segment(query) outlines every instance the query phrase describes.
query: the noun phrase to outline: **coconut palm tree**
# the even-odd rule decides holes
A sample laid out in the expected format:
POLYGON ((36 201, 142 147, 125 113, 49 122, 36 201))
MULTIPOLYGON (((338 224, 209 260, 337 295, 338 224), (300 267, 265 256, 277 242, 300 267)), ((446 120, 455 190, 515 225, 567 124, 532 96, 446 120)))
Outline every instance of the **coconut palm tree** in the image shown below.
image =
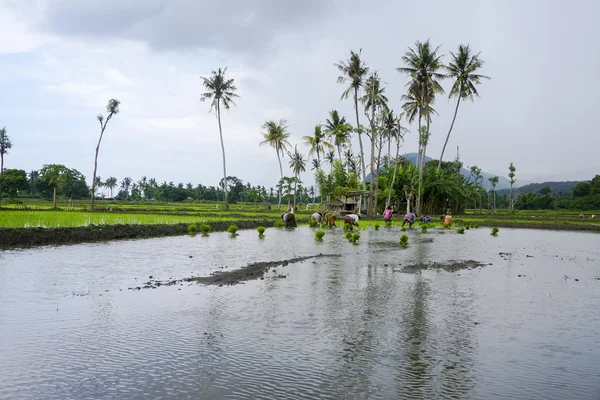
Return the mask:
POLYGON ((489 177, 488 179, 490 183, 492 191, 493 191, 493 196, 494 212, 496 212, 497 211, 496 206, 496 192, 495 188, 499 181, 499 177, 497 176, 493 176, 495 177, 489 177))
POLYGON ((340 116, 337 110, 333 110, 329 113, 331 117, 327 119, 325 125, 325 131, 329 137, 333 140, 334 145, 337 147, 338 153, 339 158, 342 159, 341 149, 346 146, 349 142, 350 138, 350 133, 353 129, 352 125, 347 124, 345 117, 340 117, 340 116))
POLYGON ((7 134, 7 131, 5 126, 4 128, 0 129, 0 175, 4 170, 4 158, 5 154, 7 154, 9 149, 11 149, 12 145, 12 144, 7 134))
POLYGON ((332 150, 328 151, 324 157, 325 161, 326 161, 329 163, 330 167, 330 172, 332 169, 335 158, 335 152, 332 150))
POLYGON ((309 156, 311 156, 316 153, 317 159, 320 165, 320 154, 324 152, 326 148, 329 149, 333 148, 332 144, 326 141, 325 133, 324 133, 320 124, 317 124, 314 129, 314 133, 313 136, 303 136, 303 140, 306 145, 310 147, 309 156))
POLYGON ((365 95, 361 98, 361 102, 363 102, 366 113, 371 112, 370 123, 371 154, 370 161, 370 184, 368 208, 369 215, 375 211, 373 208, 375 197, 374 190, 375 186, 373 181, 378 179, 374 166, 375 154, 375 150, 377 139, 377 133, 375 117, 376 113, 387 108, 388 99, 384 94, 385 88, 381 86, 381 82, 377 72, 373 72, 366 81, 365 88, 365 95))
POLYGON ((299 174, 306 171, 306 162, 303 155, 298 151, 297 145, 295 145, 293 153, 287 152, 290 158, 289 165, 292 170, 294 174, 294 189, 293 204, 295 208, 296 202, 296 197, 297 185, 300 181, 299 178, 299 174))
POLYGON ((320 161, 316 159, 312 159, 312 166, 311 170, 320 170, 321 168, 321 163, 320 161))
MULTIPOLYGON (((390 165, 394 168, 391 182, 390 183, 385 208, 389 206, 391 201, 392 189, 394 186, 397 174, 400 157, 399 153, 401 145, 404 139, 404 135, 408 132, 408 129, 402 126, 401 123, 403 117, 402 113, 396 117, 393 116, 393 112, 391 109, 387 114, 384 124, 388 137, 388 146, 393 138, 396 142, 396 155, 394 161, 391 161, 391 157, 388 157, 390 161, 390 165)), ((389 146, 388 148, 388 154, 390 151, 389 146)))
MULTIPOLYGON (((262 133, 264 140, 258 146, 267 145, 275 149, 278 159, 280 170, 280 179, 283 179, 283 173, 281 159, 284 155, 284 152, 291 146, 287 139, 288 139, 290 135, 287 131, 288 127, 285 120, 281 120, 278 122, 272 120, 264 122, 262 128, 267 131, 262 133)), ((278 192, 278 211, 281 206, 281 189, 278 192)))
MULTIPOLYGON (((231 105, 235 105, 234 98, 241 97, 236 93, 237 89, 234 83, 234 79, 227 79, 225 75, 227 67, 222 69, 220 68, 216 71, 212 71, 211 77, 201 77, 204 86, 207 92, 203 93, 200 100, 203 101, 211 100, 210 112, 215 108, 218 122, 220 139, 222 150, 224 182, 227 178, 226 167, 226 158, 222 132, 221 119, 221 105, 228 111, 231 105)), ((228 209, 229 205, 228 200, 227 185, 224 185, 224 197, 225 209, 228 209)))
POLYGON ((446 138, 438 164, 438 169, 440 169, 445 149, 454 125, 461 100, 469 100, 474 101, 475 96, 480 97, 475 85, 479 85, 483 79, 491 79, 490 77, 475 73, 483 66, 484 61, 479 58, 480 53, 472 54, 470 46, 461 44, 457 54, 450 52, 452 60, 445 68, 447 72, 447 77, 454 79, 454 83, 449 94, 449 98, 457 97, 457 101, 454 116, 446 138))
POLYGON ((107 105, 106 110, 108 114, 105 120, 102 114, 98 114, 97 118, 100 123, 101 130, 99 140, 96 147, 95 154, 95 159, 93 175, 92 179, 91 200, 90 210, 93 210, 94 206, 96 187, 97 181, 96 177, 97 169, 97 165, 99 150, 104 133, 107 125, 111 118, 115 115, 119 113, 120 101, 114 99, 110 99, 107 105))
POLYGON ((113 198, 113 191, 117 186, 117 178, 113 177, 108 177, 104 183, 104 185, 105 187, 110 190, 110 197, 113 198))
POLYGON ((366 181, 366 171, 364 159, 364 155, 359 118, 358 104, 359 96, 359 92, 363 86, 369 71, 369 69, 361 59, 362 48, 358 53, 351 51, 349 60, 341 61, 335 65, 341 73, 337 80, 338 84, 347 84, 348 86, 342 94, 341 99, 347 99, 352 93, 356 117, 356 131, 358 134, 360 149, 360 156, 361 166, 363 173, 363 182, 366 181))
MULTIPOLYGON (((445 92, 439 82, 446 76, 438 71, 443 68, 441 60, 442 55, 438 55, 439 46, 433 50, 428 39, 425 43, 417 41, 414 49, 410 48, 402 58, 405 66, 396 69, 400 72, 409 75, 411 79, 408 84, 408 96, 417 101, 413 106, 403 107, 409 114, 409 119, 413 119, 418 113, 419 129, 421 133, 422 118, 426 117, 427 131, 428 133, 431 120, 431 110, 429 109, 434 100, 436 94, 445 92)), ((421 214, 421 201, 422 185, 424 162, 419 162, 419 181, 416 199, 416 210, 417 214, 421 214)), ((426 152, 426 145, 421 150, 423 160, 426 152)), ((419 143, 424 143, 421 139, 419 143)))
POLYGON ((516 181, 515 175, 516 167, 515 168, 512 162, 511 162, 509 166, 509 173, 508 175, 510 183, 509 202, 509 207, 512 213, 514 202, 512 192, 513 186, 516 181))

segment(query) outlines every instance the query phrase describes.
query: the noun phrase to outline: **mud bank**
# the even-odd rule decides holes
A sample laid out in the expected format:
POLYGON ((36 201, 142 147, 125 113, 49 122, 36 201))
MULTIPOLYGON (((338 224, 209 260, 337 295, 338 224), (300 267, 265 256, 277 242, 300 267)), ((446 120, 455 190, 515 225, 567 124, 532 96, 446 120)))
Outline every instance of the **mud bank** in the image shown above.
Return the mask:
MULTIPOLYGON (((188 224, 157 224, 155 225, 91 225, 83 227, 69 228, 6 228, 0 229, 0 248, 28 247, 33 246, 67 244, 102 241, 170 236, 183 235, 188 233, 188 224)), ((225 231, 232 224, 237 225, 239 229, 253 229, 259 226, 272 227, 275 220, 264 219, 266 220, 246 220, 215 222, 209 223, 213 231, 225 231)))
POLYGON ((448 272, 454 272, 467 269, 472 269, 486 266, 487 264, 472 260, 467 260, 457 261, 451 260, 444 263, 422 263, 412 264, 404 266, 400 269, 394 270, 396 272, 412 273, 416 273, 422 270, 431 269, 442 269, 448 272))
POLYGON ((561 230, 572 231, 600 232, 600 224, 579 224, 557 223, 540 223, 534 222, 530 223, 526 222, 521 222, 485 221, 476 221, 477 225, 481 226, 490 227, 518 228, 527 229, 561 230))

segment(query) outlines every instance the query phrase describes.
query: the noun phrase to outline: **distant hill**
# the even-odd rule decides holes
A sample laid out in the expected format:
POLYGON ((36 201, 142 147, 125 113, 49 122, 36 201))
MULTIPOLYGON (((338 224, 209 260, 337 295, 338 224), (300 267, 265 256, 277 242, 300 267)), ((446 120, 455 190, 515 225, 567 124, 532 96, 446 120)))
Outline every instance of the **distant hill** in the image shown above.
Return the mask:
MULTIPOLYGON (((555 182, 531 183, 517 188, 513 188, 513 193, 520 194, 534 193, 538 193, 542 188, 547 187, 552 191, 550 192, 557 194, 557 193, 570 194, 572 191, 574 186, 581 182, 579 181, 558 181, 555 182)), ((502 190, 498 190, 498 194, 504 194, 509 192, 508 188, 502 190)))

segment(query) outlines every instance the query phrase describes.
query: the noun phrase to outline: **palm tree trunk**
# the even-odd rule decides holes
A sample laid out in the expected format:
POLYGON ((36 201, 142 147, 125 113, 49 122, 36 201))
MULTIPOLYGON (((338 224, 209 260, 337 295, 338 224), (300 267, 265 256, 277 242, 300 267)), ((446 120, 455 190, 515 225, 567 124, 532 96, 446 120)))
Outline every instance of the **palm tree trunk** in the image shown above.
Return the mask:
POLYGON ((415 210, 417 215, 420 215, 420 207, 421 179, 421 156, 422 148, 420 136, 421 135, 422 119, 422 112, 423 111, 419 110, 419 124, 418 122, 419 130, 419 146, 417 158, 417 165, 419 169, 418 190, 416 195, 416 199, 415 210))
POLYGON ((341 162, 342 160, 341 152, 341 148, 338 144, 337 148, 338 150, 338 156, 341 162))
POLYGON ((449 138, 450 135, 454 125, 461 98, 459 94, 457 102, 453 119, 448 133, 441 153, 437 169, 439 170, 441 167, 441 165, 443 157, 449 138))
POLYGON ((94 207, 95 195, 96 184, 97 164, 99 150, 101 142, 106 125, 106 123, 102 126, 101 130, 101 134, 96 148, 95 155, 95 159, 93 175, 92 181, 91 200, 90 210, 93 211, 94 207))
MULTIPOLYGON (((383 147, 383 138, 380 134, 379 140, 379 144, 377 158, 377 162, 376 166, 377 176, 379 173, 381 165, 381 151, 383 147)), ((374 201, 374 208, 376 214, 378 207, 379 183, 378 176, 377 177, 377 178, 375 182, 374 201)))
MULTIPOLYGON (((280 173, 281 179, 283 179, 283 176, 282 167, 280 155, 278 150, 277 149, 278 163, 279 161, 280 173)), ((278 190, 278 210, 280 210, 281 206, 281 190, 278 190)), ((318 152, 317 155, 318 157, 318 152)))
POLYGON ((358 134, 360 149, 360 154, 362 171, 363 179, 363 187, 366 187, 366 171, 364 159, 364 155, 362 139, 362 135, 360 131, 359 115, 358 108, 358 88, 354 87, 354 96, 355 110, 357 126, 356 127, 358 134))
POLYGON ((496 205, 496 199, 495 186, 494 189, 493 193, 494 203, 494 210, 495 214, 497 212, 496 205))
POLYGON ((512 181, 510 185, 509 200, 509 210, 512 211, 512 183, 512 181))
POLYGON ((294 189, 293 202, 292 207, 294 207, 295 209, 296 201, 297 184, 297 180, 295 180, 294 185, 294 189))
POLYGON ((374 179, 376 179, 375 174, 374 168, 374 164, 375 152, 374 154, 375 146, 375 134, 376 136, 375 129, 374 121, 375 115, 375 108, 373 105, 372 110, 372 117, 370 122, 371 128, 371 139, 370 162, 370 174, 369 191, 368 214, 373 216, 374 196, 374 179))
POLYGON ((228 198, 227 185, 226 162, 225 150, 224 146, 220 116, 220 102, 217 102, 217 113, 219 129, 220 139, 222 150, 223 163, 224 183, 224 201, 225 205, 224 206, 226 210, 229 208, 228 198))
POLYGON ((4 170, 4 166, 3 168, 4 160, 4 153, 0 153, 0 175, 4 170))
POLYGON ((57 192, 56 184, 54 184, 53 193, 53 208, 56 209, 56 190, 57 192))
POLYGON ((395 165, 394 163, 394 168, 393 177, 391 183, 389 187, 388 196, 386 203, 386 210, 389 205, 390 205, 392 192, 395 182, 397 171, 398 164, 397 163, 399 155, 400 144, 400 140, 398 137, 397 142, 396 163, 395 165))

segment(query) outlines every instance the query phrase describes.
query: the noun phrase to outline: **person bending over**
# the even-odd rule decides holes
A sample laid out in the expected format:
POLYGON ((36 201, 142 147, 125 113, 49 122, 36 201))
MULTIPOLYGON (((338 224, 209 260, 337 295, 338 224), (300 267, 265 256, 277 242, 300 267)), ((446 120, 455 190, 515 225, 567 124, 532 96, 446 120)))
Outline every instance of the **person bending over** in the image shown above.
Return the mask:
POLYGON ((412 228, 412 226, 414 223, 416 218, 416 214, 412 213, 409 213, 405 214, 403 223, 402 224, 402 228, 407 223, 409 224, 409 228, 412 228))
POLYGON ((384 217, 384 222, 391 222, 392 217, 393 213, 391 206, 388 206, 383 215, 384 217))
POLYGON ((311 218, 312 220, 316 220, 318 223, 322 223, 323 219, 323 217, 322 213, 318 212, 316 212, 312 214, 311 218))
POLYGON ((329 212, 324 215, 324 220, 327 222, 327 226, 331 228, 334 227, 336 227, 335 223, 337 218, 336 214, 332 212, 329 212))
POLYGON ((358 222, 360 218, 359 215, 355 214, 349 214, 344 217, 344 222, 354 226, 358 226, 358 222))
POLYGON ((285 227, 297 227, 294 214, 290 213, 292 212, 287 212, 283 214, 282 213, 282 218, 285 224, 285 227))

